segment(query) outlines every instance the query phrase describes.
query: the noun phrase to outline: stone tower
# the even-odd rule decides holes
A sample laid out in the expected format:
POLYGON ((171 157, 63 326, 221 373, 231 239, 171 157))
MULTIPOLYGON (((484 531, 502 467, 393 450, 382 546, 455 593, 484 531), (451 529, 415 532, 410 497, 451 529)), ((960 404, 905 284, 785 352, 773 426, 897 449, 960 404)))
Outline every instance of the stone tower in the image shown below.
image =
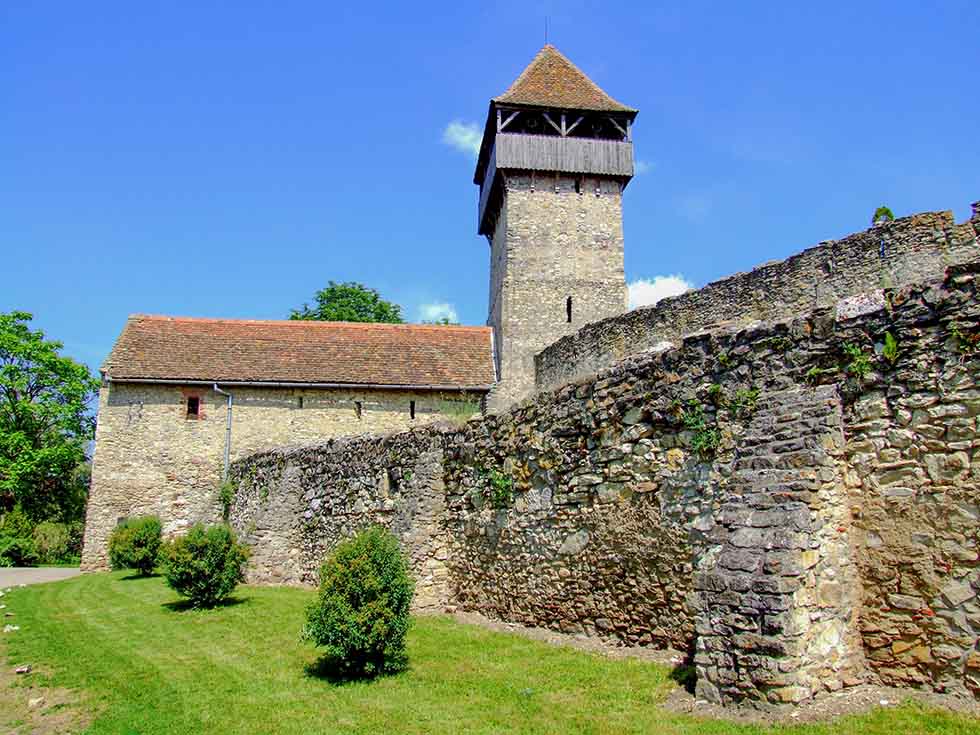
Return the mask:
POLYGON ((627 308, 622 223, 622 193, 633 174, 631 126, 637 112, 611 98, 553 46, 546 45, 505 93, 491 100, 474 181, 480 187, 478 230, 491 244, 491 269, 488 325, 493 326, 498 383, 487 399, 487 410, 497 412, 534 393, 534 357, 540 350, 587 323, 621 313, 627 308))

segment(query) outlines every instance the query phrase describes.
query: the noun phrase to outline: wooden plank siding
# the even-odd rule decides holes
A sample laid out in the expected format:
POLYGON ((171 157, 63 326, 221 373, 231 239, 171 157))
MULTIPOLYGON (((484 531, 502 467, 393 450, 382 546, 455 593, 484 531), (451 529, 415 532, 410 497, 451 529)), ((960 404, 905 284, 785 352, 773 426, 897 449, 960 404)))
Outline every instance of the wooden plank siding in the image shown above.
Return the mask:
POLYGON ((524 170, 546 172, 578 173, 630 179, 634 175, 633 147, 632 142, 570 137, 547 136, 497 132, 495 142, 491 149, 481 188, 478 212, 478 232, 489 235, 486 211, 494 186, 497 170, 524 170))
POLYGON ((500 169, 515 169, 633 177, 633 145, 628 142, 585 138, 498 133, 495 143, 496 167, 500 169))

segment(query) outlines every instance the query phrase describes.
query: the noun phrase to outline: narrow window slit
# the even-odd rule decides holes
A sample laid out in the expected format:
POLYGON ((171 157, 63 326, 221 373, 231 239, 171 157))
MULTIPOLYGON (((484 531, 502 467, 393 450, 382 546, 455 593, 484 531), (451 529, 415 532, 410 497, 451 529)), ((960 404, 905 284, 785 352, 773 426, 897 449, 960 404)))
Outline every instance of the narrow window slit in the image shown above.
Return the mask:
POLYGON ((572 323, 572 298, 570 295, 566 300, 566 319, 567 323, 572 323))
POLYGON ((298 397, 298 408, 301 409, 304 407, 304 398, 302 395, 298 397))
POLYGON ((411 399, 410 404, 410 418, 414 420, 416 417, 416 401, 411 399))
POLYGON ((356 418, 361 421, 363 415, 362 406, 362 401, 356 401, 354 402, 356 418))

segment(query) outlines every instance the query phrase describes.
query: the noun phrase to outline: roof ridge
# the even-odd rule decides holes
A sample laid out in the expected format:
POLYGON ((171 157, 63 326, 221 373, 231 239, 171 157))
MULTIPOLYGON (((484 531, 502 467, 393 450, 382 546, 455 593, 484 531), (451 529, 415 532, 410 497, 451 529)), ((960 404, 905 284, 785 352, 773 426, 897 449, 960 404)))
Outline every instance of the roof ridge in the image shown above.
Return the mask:
POLYGON ((453 324, 449 325, 416 323, 357 322, 349 321, 295 320, 290 319, 274 320, 239 318, 181 316, 154 314, 135 313, 129 315, 128 320, 142 320, 226 324, 246 324, 267 325, 324 327, 339 326, 369 329, 403 329, 418 330, 429 329, 446 331, 447 330, 485 331, 492 329, 485 325, 469 325, 453 324))

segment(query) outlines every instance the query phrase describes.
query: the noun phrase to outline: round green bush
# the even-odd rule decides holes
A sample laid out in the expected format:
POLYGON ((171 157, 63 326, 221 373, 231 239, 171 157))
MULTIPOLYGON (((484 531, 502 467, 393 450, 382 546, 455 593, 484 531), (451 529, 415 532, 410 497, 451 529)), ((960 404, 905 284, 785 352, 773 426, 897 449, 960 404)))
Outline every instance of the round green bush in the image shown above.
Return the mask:
POLYGON ((410 624, 409 610, 414 588, 396 538, 382 527, 372 527, 341 543, 325 561, 320 571, 320 584, 317 597, 307 610, 303 637, 325 649, 325 662, 335 674, 350 678, 392 673, 406 668, 405 638, 410 624))
POLYGON ((157 565, 161 543, 161 535, 162 529, 160 521, 156 516, 145 516, 125 520, 114 529, 109 539, 109 551, 110 563, 113 569, 136 569, 142 575, 151 575, 157 565))
POLYGON ((229 595, 244 578, 244 568, 249 555, 248 547, 239 543, 229 526, 221 524, 206 527, 200 523, 190 528, 186 534, 164 544, 162 555, 164 576, 168 585, 178 593, 188 598, 195 607, 211 607, 229 595))

